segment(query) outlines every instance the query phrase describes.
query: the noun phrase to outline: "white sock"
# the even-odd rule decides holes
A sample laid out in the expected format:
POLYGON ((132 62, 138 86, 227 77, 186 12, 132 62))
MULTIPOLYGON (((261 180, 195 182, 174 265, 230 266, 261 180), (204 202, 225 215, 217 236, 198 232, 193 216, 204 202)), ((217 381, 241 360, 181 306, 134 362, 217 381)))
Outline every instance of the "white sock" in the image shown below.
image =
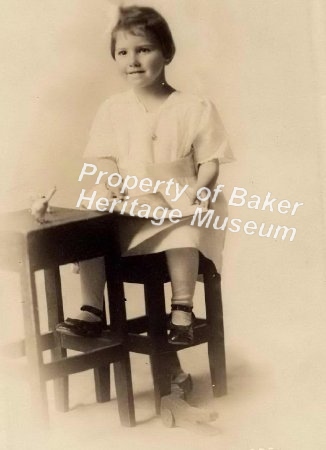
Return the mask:
POLYGON ((173 310, 172 313, 172 323, 176 325, 188 326, 191 324, 192 320, 192 314, 193 313, 180 310, 173 310))
POLYGON ((76 319, 91 322, 100 322, 101 320, 102 319, 98 316, 90 312, 86 311, 81 311, 76 318, 76 319))

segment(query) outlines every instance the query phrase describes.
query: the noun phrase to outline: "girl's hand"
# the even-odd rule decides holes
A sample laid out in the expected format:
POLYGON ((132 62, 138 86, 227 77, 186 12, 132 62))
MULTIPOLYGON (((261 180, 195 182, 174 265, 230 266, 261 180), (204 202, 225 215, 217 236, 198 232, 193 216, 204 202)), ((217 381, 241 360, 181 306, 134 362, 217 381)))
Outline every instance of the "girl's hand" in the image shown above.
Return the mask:
POLYGON ((190 201, 190 204, 200 204, 200 202, 197 198, 196 193, 197 195, 197 191, 193 188, 189 186, 186 190, 185 192, 188 197, 190 201))
POLYGON ((204 209, 207 209, 208 207, 208 200, 202 200, 197 198, 197 189, 196 189, 189 187, 188 187, 186 191, 186 193, 191 203, 191 205, 197 205, 204 209))
POLYGON ((108 191, 107 196, 109 199, 115 198, 123 200, 126 194, 125 192, 123 193, 120 192, 122 184, 121 182, 119 185, 114 187, 110 186, 107 184, 105 184, 105 186, 107 190, 108 191))

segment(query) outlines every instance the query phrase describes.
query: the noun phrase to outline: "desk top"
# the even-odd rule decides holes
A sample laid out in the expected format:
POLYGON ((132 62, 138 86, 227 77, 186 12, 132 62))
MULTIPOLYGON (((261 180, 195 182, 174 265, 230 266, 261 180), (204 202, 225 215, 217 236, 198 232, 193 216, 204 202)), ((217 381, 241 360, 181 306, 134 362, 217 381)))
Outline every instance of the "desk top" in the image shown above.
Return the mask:
POLYGON ((71 223, 93 219, 98 219, 104 216, 111 217, 105 220, 112 220, 112 214, 104 213, 100 213, 96 211, 71 209, 56 207, 51 207, 51 212, 45 214, 45 223, 41 224, 37 222, 28 209, 2 214, 0 216, 0 233, 17 233, 25 235, 36 232, 42 232, 46 230, 71 223))
POLYGON ((53 266, 95 257, 119 251, 119 240, 116 226, 119 215, 86 210, 77 210, 53 207, 51 212, 46 215, 44 224, 38 223, 28 210, 7 213, 0 216, 0 268, 18 271, 21 267, 22 261, 29 260, 34 271, 53 266))

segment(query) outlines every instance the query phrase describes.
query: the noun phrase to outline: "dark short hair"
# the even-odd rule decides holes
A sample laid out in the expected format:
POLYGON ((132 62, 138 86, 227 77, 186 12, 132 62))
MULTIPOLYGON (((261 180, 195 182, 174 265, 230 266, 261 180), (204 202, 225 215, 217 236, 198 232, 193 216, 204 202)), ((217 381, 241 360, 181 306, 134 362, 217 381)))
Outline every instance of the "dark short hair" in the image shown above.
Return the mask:
POLYGON ((163 55, 169 62, 173 59, 175 52, 175 46, 170 29, 166 21, 155 9, 149 7, 131 6, 129 7, 121 7, 119 10, 119 17, 117 22, 111 33, 111 54, 114 60, 115 58, 115 52, 117 32, 123 30, 132 32, 137 34, 137 31, 149 36, 157 41, 161 48, 163 55))

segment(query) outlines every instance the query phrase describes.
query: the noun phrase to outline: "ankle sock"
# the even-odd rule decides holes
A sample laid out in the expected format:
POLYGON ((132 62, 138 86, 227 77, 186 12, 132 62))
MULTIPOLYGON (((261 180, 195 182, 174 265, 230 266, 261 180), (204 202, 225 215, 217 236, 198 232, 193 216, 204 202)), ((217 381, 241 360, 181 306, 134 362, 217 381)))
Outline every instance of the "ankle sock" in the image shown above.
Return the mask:
POLYGON ((86 304, 85 304, 81 306, 81 312, 78 316, 77 319, 89 322, 98 322, 102 321, 102 317, 103 313, 102 310, 94 306, 86 304))
POLYGON ((101 320, 101 318, 95 314, 94 314, 91 312, 85 311, 81 311, 76 317, 76 319, 91 322, 100 322, 101 320))
POLYGON ((191 324, 192 320, 192 314, 193 313, 180 310, 173 310, 171 314, 172 314, 171 317, 172 323, 176 325, 188 326, 191 324))

